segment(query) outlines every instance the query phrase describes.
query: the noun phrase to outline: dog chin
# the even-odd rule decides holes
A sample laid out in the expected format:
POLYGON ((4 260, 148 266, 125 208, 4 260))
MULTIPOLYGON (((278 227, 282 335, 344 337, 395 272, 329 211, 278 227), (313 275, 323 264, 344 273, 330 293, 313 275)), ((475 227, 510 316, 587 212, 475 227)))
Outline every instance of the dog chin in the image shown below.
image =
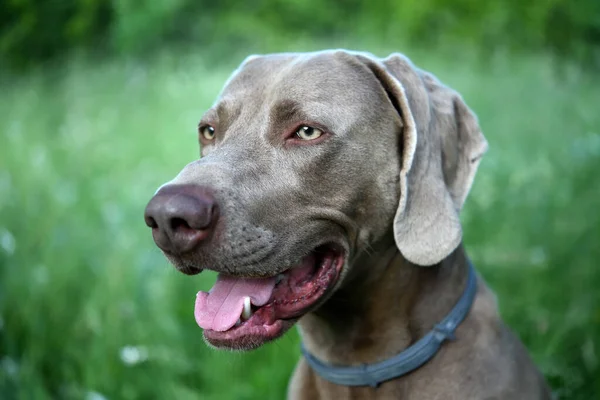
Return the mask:
POLYGON ((276 320, 273 324, 243 328, 236 327, 224 332, 220 332, 212 330, 205 330, 203 335, 206 343, 211 347, 222 350, 241 351, 248 351, 256 349, 263 345, 280 337, 293 326, 296 320, 276 320))

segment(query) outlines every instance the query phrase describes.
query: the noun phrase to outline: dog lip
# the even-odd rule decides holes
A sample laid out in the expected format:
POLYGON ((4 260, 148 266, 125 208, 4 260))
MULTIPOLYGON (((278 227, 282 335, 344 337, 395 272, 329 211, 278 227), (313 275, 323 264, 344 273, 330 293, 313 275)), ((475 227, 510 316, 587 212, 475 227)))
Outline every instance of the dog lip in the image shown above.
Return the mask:
POLYGON ((191 266, 178 266, 180 267, 176 267, 178 271, 182 272, 183 274, 191 276, 199 274, 203 271, 203 270, 204 269, 191 266))
MULTIPOLYGON (((279 337, 302 316, 318 307, 335 286, 339 278, 347 256, 338 246, 332 245, 318 246, 309 256, 322 255, 314 260, 314 274, 304 281, 299 282, 300 295, 295 297, 292 288, 283 288, 278 292, 276 288, 270 300, 263 306, 256 308, 250 318, 225 331, 217 331, 209 329, 204 329, 204 337, 208 343, 216 347, 243 350, 250 350, 279 337)), ((293 269, 293 267, 285 271, 284 275, 293 269)))
MULTIPOLYGON (((223 273, 232 277, 243 279, 263 279, 276 277, 279 281, 279 277, 284 275, 299 265, 300 261, 287 265, 283 268, 278 270, 273 273, 265 273, 246 271, 246 269, 251 267, 251 265, 238 267, 234 270, 225 270, 213 267, 209 265, 203 266, 198 266, 183 262, 178 254, 174 254, 163 250, 163 252, 168 257, 178 270, 183 267, 195 268, 201 271, 205 270, 215 272, 220 274, 223 273)), ((319 251, 320 248, 326 248, 330 251, 344 256, 347 252, 343 246, 334 242, 326 242, 328 243, 315 246, 313 249, 303 256, 298 259, 301 260, 314 253, 319 251)))
POLYGON ((210 345, 217 348, 233 350, 243 350, 245 351, 255 349, 270 341, 272 341, 283 335, 287 330, 293 326, 296 320, 277 320, 270 324, 252 326, 248 329, 242 330, 236 329, 232 329, 222 332, 211 330, 205 330, 203 334, 205 340, 210 345))
POLYGON ((169 252, 163 250, 164 254, 174 267, 180 272, 186 275, 192 276, 201 273, 205 269, 197 266, 183 261, 179 255, 169 252))

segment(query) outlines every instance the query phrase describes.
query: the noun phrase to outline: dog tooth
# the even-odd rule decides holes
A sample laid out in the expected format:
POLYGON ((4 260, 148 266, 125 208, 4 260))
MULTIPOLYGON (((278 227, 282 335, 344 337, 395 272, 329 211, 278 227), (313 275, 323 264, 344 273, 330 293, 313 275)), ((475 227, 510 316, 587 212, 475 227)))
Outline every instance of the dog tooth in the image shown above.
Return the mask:
POLYGON ((251 303, 250 298, 251 297, 248 296, 244 297, 244 299, 243 311, 242 312, 241 317, 243 320, 247 320, 252 316, 251 303))
POLYGON ((276 277, 276 284, 280 283, 283 280, 284 276, 283 274, 278 274, 276 277))

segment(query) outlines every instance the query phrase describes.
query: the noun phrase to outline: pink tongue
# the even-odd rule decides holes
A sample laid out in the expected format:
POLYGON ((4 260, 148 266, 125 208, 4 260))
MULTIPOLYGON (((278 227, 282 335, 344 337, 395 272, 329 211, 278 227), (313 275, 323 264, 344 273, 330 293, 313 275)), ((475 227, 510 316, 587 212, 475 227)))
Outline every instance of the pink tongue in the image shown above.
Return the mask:
POLYGON ((267 303, 271 296, 275 285, 275 278, 260 278, 256 279, 244 278, 237 278, 221 274, 219 274, 216 283, 208 293, 201 291, 197 294, 194 313, 197 324, 202 328, 218 331, 225 331, 234 326, 240 317, 243 309, 244 297, 249 296, 253 305, 257 306, 261 306, 267 303))

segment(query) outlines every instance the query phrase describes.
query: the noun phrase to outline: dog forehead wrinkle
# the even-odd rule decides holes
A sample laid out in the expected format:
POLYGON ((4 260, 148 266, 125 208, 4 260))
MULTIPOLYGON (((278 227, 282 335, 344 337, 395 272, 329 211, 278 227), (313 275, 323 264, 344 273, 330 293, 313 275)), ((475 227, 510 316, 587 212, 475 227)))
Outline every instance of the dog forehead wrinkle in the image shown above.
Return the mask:
POLYGON ((274 89, 273 98, 273 103, 281 108, 289 110, 294 114, 320 115, 325 114, 331 119, 335 117, 342 118, 351 117, 361 110, 364 106, 361 101, 356 101, 357 96, 361 99, 369 98, 359 87, 344 89, 339 87, 344 85, 340 82, 332 82, 332 77, 324 76, 322 77, 316 76, 310 78, 310 85, 306 84, 291 86, 287 83, 274 89), (334 116, 330 114, 334 112, 334 116))
POLYGON ((348 97, 349 93, 355 95, 365 87, 360 83, 366 75, 358 70, 348 62, 348 58, 339 57, 337 52, 321 52, 304 54, 288 54, 283 57, 276 57, 266 56, 240 67, 235 78, 223 92, 229 95, 241 90, 247 98, 254 99, 258 97, 271 95, 276 99, 293 97, 299 100, 304 104, 314 100, 325 105, 338 104, 342 101, 346 106, 351 107, 356 103, 355 99, 348 97))

